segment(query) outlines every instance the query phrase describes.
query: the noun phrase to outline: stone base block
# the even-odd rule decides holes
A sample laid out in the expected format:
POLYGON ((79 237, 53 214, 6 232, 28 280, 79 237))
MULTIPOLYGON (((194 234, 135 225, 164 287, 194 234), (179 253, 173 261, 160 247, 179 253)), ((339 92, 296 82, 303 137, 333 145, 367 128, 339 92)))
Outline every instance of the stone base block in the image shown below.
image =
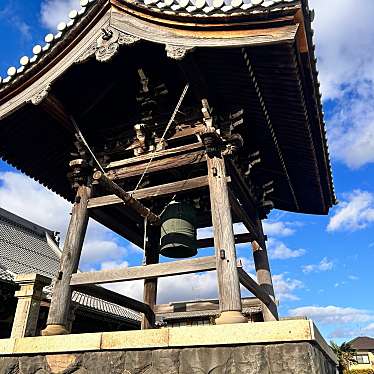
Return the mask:
POLYGON ((72 335, 0 340, 0 349, 5 353, 0 355, 0 374, 50 374, 54 373, 99 374, 247 374, 336 374, 336 358, 311 321, 295 321, 269 322, 264 323, 211 326, 185 327, 169 329, 72 335))

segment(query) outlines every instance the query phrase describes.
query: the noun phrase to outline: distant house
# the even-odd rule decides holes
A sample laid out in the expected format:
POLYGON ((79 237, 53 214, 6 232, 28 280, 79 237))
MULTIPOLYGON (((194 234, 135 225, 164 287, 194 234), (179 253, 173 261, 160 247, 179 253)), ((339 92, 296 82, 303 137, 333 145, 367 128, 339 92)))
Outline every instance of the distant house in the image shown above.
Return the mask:
POLYGON ((369 369, 374 369, 374 339, 369 337, 358 337, 349 342, 349 343, 353 349, 357 351, 355 358, 358 363, 350 365, 350 369, 360 370, 369 369))
MULTIPOLYGON (((16 274, 37 273, 53 279, 59 268, 59 249, 54 239, 54 232, 42 227, 0 208, 0 338, 5 338, 10 336, 17 300, 14 295, 17 285, 13 282, 16 274)), ((76 307, 75 318, 72 324, 72 332, 87 332, 140 329, 140 314, 129 309, 80 292, 73 291, 72 299, 76 307)), ((48 286, 43 289, 44 297, 41 305, 37 333, 45 327, 52 291, 52 286, 48 286)))
MULTIPOLYGON (((194 326, 197 325, 207 325, 212 324, 215 319, 219 314, 219 304, 218 300, 196 300, 198 301, 174 302, 167 304, 157 304, 155 312, 157 321, 168 327, 194 326)), ((261 305, 260 301, 257 298, 251 297, 242 298, 242 313, 248 318, 248 322, 262 322, 263 320, 261 305)))

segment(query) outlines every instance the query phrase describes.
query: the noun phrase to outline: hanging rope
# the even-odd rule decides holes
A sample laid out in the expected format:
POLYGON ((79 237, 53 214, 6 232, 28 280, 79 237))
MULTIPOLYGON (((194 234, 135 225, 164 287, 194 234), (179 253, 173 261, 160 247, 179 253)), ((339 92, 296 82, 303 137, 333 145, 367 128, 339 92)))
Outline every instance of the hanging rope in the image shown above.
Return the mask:
MULTIPOLYGON (((189 88, 189 83, 187 83, 172 114, 164 131, 161 138, 160 143, 162 143, 170 127, 174 121, 175 119, 176 114, 177 114, 186 94, 189 88)), ((133 193, 138 190, 138 189, 144 178, 147 173, 150 166, 156 153, 156 148, 152 153, 151 157, 137 184, 135 188, 132 193, 133 193)))

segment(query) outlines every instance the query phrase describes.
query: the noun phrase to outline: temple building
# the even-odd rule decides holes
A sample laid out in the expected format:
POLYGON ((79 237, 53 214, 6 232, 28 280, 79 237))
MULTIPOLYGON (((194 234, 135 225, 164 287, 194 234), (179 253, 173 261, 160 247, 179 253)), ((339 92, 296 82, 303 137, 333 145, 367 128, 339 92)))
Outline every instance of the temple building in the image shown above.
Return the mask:
MULTIPOLYGON (((64 352, 74 352, 79 336, 71 333, 72 292, 97 295, 109 302, 115 302, 142 315, 141 328, 147 331, 93 334, 88 337, 82 357, 89 357, 89 350, 106 350, 113 361, 114 350, 120 350, 126 359, 120 369, 126 372, 144 372, 150 368, 159 372, 243 372, 260 373, 261 368, 274 373, 335 373, 335 357, 310 320, 280 321, 262 224, 272 209, 305 214, 326 215, 336 202, 326 136, 311 25, 314 17, 306 0, 81 0, 81 8, 69 12, 70 22, 60 22, 57 33, 45 35, 45 44, 34 46, 32 56, 21 57, 20 67, 10 67, 0 86, 0 157, 73 204, 70 222, 54 283, 46 327, 33 342, 50 342, 49 354, 61 352, 62 348, 52 346, 69 334, 64 352), (208 271, 216 272, 218 299, 211 325, 156 329, 159 311, 177 312, 174 305, 157 304, 157 278, 208 271), (89 272, 77 272, 88 221, 91 217, 144 250, 144 262, 136 266, 89 272), (144 280, 143 302, 107 292, 100 284, 144 280), (261 309, 261 322, 249 324, 240 285, 252 293, 261 309), (235 254, 238 243, 247 243, 254 260, 256 279, 245 270, 235 254), (197 240, 197 229, 213 227, 213 237, 197 240), (233 223, 242 223, 248 231, 244 234, 234 235, 233 223), (201 256, 201 248, 214 248, 208 256, 201 256), (282 358, 276 360, 267 356, 269 350, 282 358)), ((58 362, 43 350, 24 348, 28 338, 20 338, 11 350, 13 354, 45 353, 50 367, 58 362)), ((188 301, 184 308, 195 308, 188 301)))

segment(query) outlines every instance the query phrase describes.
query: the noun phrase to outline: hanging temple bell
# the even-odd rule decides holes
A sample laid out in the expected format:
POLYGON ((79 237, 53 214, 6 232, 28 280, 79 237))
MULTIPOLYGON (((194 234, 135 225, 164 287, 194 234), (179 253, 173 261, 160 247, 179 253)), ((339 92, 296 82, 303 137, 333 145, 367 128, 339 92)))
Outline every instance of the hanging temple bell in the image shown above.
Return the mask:
POLYGON ((196 210, 191 203, 184 201, 173 201, 166 209, 161 218, 161 233, 160 254, 166 257, 175 258, 183 258, 192 257, 197 254, 197 232, 196 228, 197 224, 197 219, 196 210))

